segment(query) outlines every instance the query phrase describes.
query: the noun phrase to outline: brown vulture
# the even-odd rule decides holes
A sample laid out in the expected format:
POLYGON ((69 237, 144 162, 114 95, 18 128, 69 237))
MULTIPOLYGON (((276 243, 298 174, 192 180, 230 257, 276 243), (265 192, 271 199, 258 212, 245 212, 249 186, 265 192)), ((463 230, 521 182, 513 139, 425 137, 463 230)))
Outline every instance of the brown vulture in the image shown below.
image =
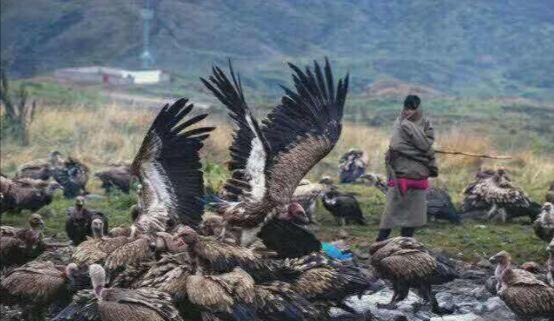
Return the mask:
POLYGON ((69 238, 73 243, 74 245, 78 245, 85 240, 86 240, 87 236, 92 236, 92 231, 91 224, 94 219, 101 219, 103 222, 104 234, 107 234, 108 230, 108 223, 107 218, 103 213, 87 209, 85 206, 85 197, 79 195, 76 199, 75 206, 68 209, 65 227, 66 232, 69 238))
POLYGON ((554 287, 554 238, 552 238, 552 239, 548 245, 547 249, 549 254, 548 259, 546 275, 546 278, 550 286, 554 287))
POLYGON ((355 182, 358 178, 365 174, 366 169, 368 164, 368 157, 366 153, 361 150, 357 149, 351 149, 341 157, 339 161, 340 179, 340 183, 351 183, 355 182))
MULTIPOLYGON (((456 224, 461 223, 461 218, 452 201, 452 199, 446 189, 435 187, 431 187, 426 191, 427 211, 427 215, 433 219, 444 219, 456 224)), ((370 186, 373 186, 385 194, 388 192, 388 188, 386 180, 378 174, 372 173, 362 175, 361 181, 370 186)))
POLYGON ((303 71, 293 64, 289 64, 293 71, 294 90, 283 87, 286 95, 281 99, 281 103, 269 113, 260 125, 253 115, 245 100, 240 79, 235 74, 229 62, 231 81, 220 68, 214 67, 209 80, 201 79, 204 84, 220 101, 229 111, 231 118, 236 122, 237 128, 230 151, 231 159, 228 166, 232 176, 224 185, 225 195, 235 195, 240 202, 227 204, 223 215, 228 225, 241 228, 241 245, 250 245, 256 240, 256 236, 264 224, 279 214, 289 211, 294 191, 308 171, 331 151, 340 137, 343 111, 348 85, 348 75, 335 84, 329 62, 326 60, 323 69, 314 61, 314 69, 308 68, 303 71))
POLYGON ((357 312, 343 302, 349 296, 356 295, 360 296, 369 290, 373 290, 377 289, 377 279, 353 265, 345 264, 338 262, 331 261, 327 264, 318 266, 308 269, 299 276, 292 284, 292 289, 310 301, 314 301, 323 303, 327 306, 335 306, 351 313, 355 314, 357 312))
POLYGON ((51 320, 56 321, 119 321, 123 320, 136 321, 142 320, 155 321, 183 321, 179 313, 172 303, 169 294, 150 288, 128 289, 112 287, 111 288, 105 287, 106 283, 106 272, 100 265, 94 264, 88 267, 93 290, 84 290, 77 293, 74 298, 72 303, 59 313, 56 317, 51 320))
POLYGON ((26 178, 10 179, 4 176, 0 176, 0 193, 2 197, 0 205, 0 212, 12 211, 19 212, 22 210, 36 211, 52 202, 54 192, 59 189, 62 189, 62 186, 56 182, 50 182, 26 178))
POLYGON ((23 264, 41 254, 45 250, 45 245, 42 239, 43 238, 42 231, 44 228, 44 222, 42 218, 39 214, 32 214, 29 219, 29 227, 27 228, 20 229, 9 226, 0 226, 0 266, 4 267, 23 264))
POLYGON ((546 242, 550 242, 554 236, 554 206, 551 202, 547 202, 543 204, 541 213, 533 225, 535 233, 539 238, 546 242))
POLYGON ((64 161, 62 166, 57 166, 53 168, 52 175, 55 180, 64 188, 64 198, 73 198, 78 196, 87 194, 86 185, 89 178, 89 168, 82 162, 72 157, 68 157, 67 161, 64 161))
POLYGON ((200 162, 199 152, 213 127, 200 127, 190 128, 206 118, 208 114, 202 114, 186 119, 193 108, 193 104, 188 104, 188 99, 178 99, 173 105, 165 105, 152 124, 131 166, 133 175, 139 178, 140 186, 138 190, 140 214, 133 224, 140 233, 147 233, 164 232, 173 224, 179 223, 196 226, 200 223, 203 210, 202 200, 204 192, 202 166, 200 162))
POLYGON ((73 261, 80 265, 84 264, 89 265, 95 263, 104 263, 106 267, 112 272, 128 265, 133 265, 153 258, 154 253, 152 252, 153 248, 148 237, 143 236, 135 237, 134 236, 128 237, 123 236, 110 238, 111 237, 104 237, 104 228, 102 219, 94 219, 91 224, 93 237, 84 241, 77 246, 72 256, 73 261))
POLYGON ((62 165, 64 161, 61 155, 58 151, 55 151, 50 154, 48 159, 41 159, 37 160, 21 165, 18 169, 16 174, 16 178, 28 178, 40 180, 49 180, 53 173, 53 169, 57 167, 62 165))
POLYGON ((108 193, 114 188, 118 189, 125 193, 129 193, 133 177, 132 170, 130 165, 120 165, 118 166, 114 166, 108 169, 101 171, 96 172, 94 175, 96 177, 102 182, 102 188, 108 193))
POLYGON ((366 221, 356 198, 353 194, 343 193, 339 192, 335 187, 323 193, 322 200, 324 206, 335 218, 338 225, 351 224, 366 225, 366 221))
POLYGON ((431 303, 433 311, 437 313, 447 312, 440 309, 432 290, 432 285, 445 283, 451 281, 457 277, 457 273, 450 263, 440 256, 435 256, 428 251, 423 245, 412 238, 406 237, 397 237, 390 239, 375 243, 370 247, 371 263, 377 272, 383 279, 387 279, 392 282, 394 293, 390 303, 384 307, 395 307, 395 303, 404 300, 407 296, 410 288, 415 288, 420 296, 427 302, 431 303))
POLYGON ((0 285, 0 289, 2 293, 1 300, 1 304, 8 305, 18 305, 23 307, 23 318, 31 320, 43 320, 45 311, 50 306, 57 308, 63 307, 71 301, 71 295, 76 291, 90 287, 90 280, 86 269, 79 269, 76 264, 72 263, 66 266, 57 266, 50 262, 39 262, 33 261, 14 269, 3 275, 0 285))
POLYGON ((498 264, 495 273, 499 282, 497 289, 498 295, 514 313, 524 320, 531 320, 538 317, 552 318, 554 314, 554 288, 537 279, 530 273, 521 273, 511 267, 511 257, 506 251, 502 251, 490 258, 491 263, 498 264))
POLYGON ((485 211, 489 220, 499 215, 504 223, 509 219, 521 216, 529 216, 533 222, 540 212, 541 205, 533 202, 523 190, 514 185, 504 169, 498 169, 491 176, 489 171, 481 172, 476 177, 476 181, 469 185, 464 192, 465 196, 463 201, 462 212, 481 211, 485 211))

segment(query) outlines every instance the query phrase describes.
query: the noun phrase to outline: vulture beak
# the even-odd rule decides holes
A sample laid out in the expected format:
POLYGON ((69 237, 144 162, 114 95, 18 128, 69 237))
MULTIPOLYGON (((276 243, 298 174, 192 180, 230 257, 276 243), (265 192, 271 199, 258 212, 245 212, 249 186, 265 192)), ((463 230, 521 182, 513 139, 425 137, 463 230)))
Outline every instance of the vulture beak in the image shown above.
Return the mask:
POLYGON ((500 257, 497 255, 495 255, 491 257, 490 256, 489 260, 491 263, 496 264, 500 262, 500 257))

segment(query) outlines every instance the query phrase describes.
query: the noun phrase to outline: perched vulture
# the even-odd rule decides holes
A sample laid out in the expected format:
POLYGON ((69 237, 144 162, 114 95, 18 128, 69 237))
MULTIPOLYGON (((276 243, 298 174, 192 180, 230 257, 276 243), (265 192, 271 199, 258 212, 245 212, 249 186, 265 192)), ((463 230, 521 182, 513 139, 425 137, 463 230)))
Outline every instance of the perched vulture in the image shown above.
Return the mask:
POLYGON ((550 242, 554 236, 554 204, 547 202, 543 206, 541 212, 539 216, 535 221, 533 226, 536 235, 541 239, 546 242, 550 242))
MULTIPOLYGON (((544 279, 541 274, 543 272, 539 265, 535 262, 527 262, 522 264, 520 268, 514 269, 514 273, 518 273, 519 275, 524 276, 531 278, 537 278, 542 281, 544 279)), ((502 267, 497 267, 494 275, 488 278, 485 284, 485 288, 493 295, 498 295, 497 291, 499 290, 501 284, 498 281, 498 279, 501 275, 502 267)))
POLYGON ((254 117, 244 98, 240 77, 236 77, 230 64, 231 81, 220 68, 214 66, 212 75, 208 80, 202 79, 205 86, 225 105, 238 128, 235 133, 233 142, 230 148, 231 159, 229 166, 231 177, 224 186, 224 195, 235 195, 239 202, 225 204, 223 214, 228 225, 240 228, 242 245, 249 245, 256 241, 256 236, 264 224, 277 215, 288 211, 295 190, 308 171, 332 150, 339 138, 341 131, 341 122, 348 85, 348 76, 340 80, 336 86, 328 60, 326 60, 323 70, 316 62, 313 69, 307 68, 303 71, 295 65, 289 64, 294 72, 293 78, 295 90, 285 88, 286 95, 281 99, 281 104, 274 108, 260 125, 254 117))
POLYGON ((549 253, 548 262, 548 269, 546 273, 546 279, 547 279, 550 286, 554 287, 554 237, 548 246, 549 247, 547 249, 549 253))
POLYGON ((140 186, 138 191, 140 214, 133 224, 140 233, 153 233, 166 231, 171 224, 179 223, 196 226, 200 223, 203 210, 203 204, 201 200, 204 196, 203 175, 199 152, 213 127, 201 127, 191 128, 207 117, 206 113, 186 119, 193 108, 193 104, 188 104, 188 99, 178 99, 173 105, 165 105, 151 125, 133 162, 131 167, 133 175, 139 178, 140 186))
POLYGON ((93 237, 86 240, 79 244, 72 255, 72 260, 80 265, 89 265, 95 263, 104 263, 106 268, 112 272, 130 265, 138 264, 144 261, 151 259, 154 255, 150 240, 146 237, 127 237, 123 236, 110 238, 104 236, 104 229, 103 221, 97 218, 92 221, 91 225, 93 237))
MULTIPOLYGON (((461 223, 461 218, 455 207, 447 190, 442 188, 430 187, 427 191, 426 195, 427 207, 427 215, 434 219, 444 219, 456 224, 461 223)), ((385 194, 388 192, 388 187, 384 178, 377 174, 371 173, 362 176, 362 181, 369 186, 373 186, 385 194)))
POLYGON ((311 183, 308 179, 303 179, 298 186, 294 192, 292 201, 300 204, 304 209, 308 218, 310 223, 315 223, 315 213, 317 200, 324 192, 330 188, 331 184, 319 183, 311 183))
POLYGON ((329 264, 308 269, 296 280, 292 284, 292 289, 307 299, 320 302, 324 302, 328 305, 338 307, 348 312, 356 314, 356 311, 347 306, 343 301, 348 297, 354 295, 360 296, 367 291, 376 289, 377 279, 363 271, 358 267, 337 262, 332 262, 329 264))
POLYGON ((358 202, 355 196, 351 194, 342 193, 335 189, 331 189, 323 194, 322 200, 324 206, 335 218, 339 226, 345 223, 350 224, 354 223, 360 225, 366 225, 366 221, 364 217, 358 202))
POLYGON ((434 256, 423 245, 412 238, 406 237, 398 237, 375 243, 370 247, 371 263, 381 277, 392 282, 394 293, 390 303, 386 307, 395 307, 395 303, 404 300, 407 296, 410 288, 415 288, 425 301, 430 302, 435 313, 443 313, 440 308, 432 291, 432 285, 445 283, 451 281, 457 277, 457 273, 451 265, 440 256, 434 256))
POLYGON ((62 166, 64 161, 58 151, 53 151, 50 155, 48 159, 43 159, 37 160, 21 165, 18 169, 16 174, 16 178, 28 178, 40 180, 49 180, 53 173, 55 167, 62 166))
POLYGON ((52 202, 54 192, 59 189, 63 189, 61 185, 55 182, 50 183, 46 181, 38 180, 27 178, 10 179, 0 175, 0 194, 2 195, 1 206, 1 212, 12 211, 19 212, 22 210, 36 211, 52 202))
POLYGON ((358 178, 365 174, 366 169, 368 164, 368 157, 366 153, 361 150, 357 149, 351 149, 342 156, 339 161, 340 179, 340 183, 351 183, 355 182, 358 178))
POLYGON ((104 230, 104 234, 107 234, 108 230, 108 223, 107 218, 103 213, 87 209, 85 206, 85 197, 79 195, 76 199, 75 206, 68 209, 65 227, 66 232, 69 238, 73 243, 74 245, 78 245, 85 240, 86 240, 87 236, 92 236, 92 231, 91 224, 94 219, 99 219, 103 221, 104 230))
POLYGON ((534 318, 542 317, 551 318, 554 314, 554 288, 537 279, 530 273, 521 273, 511 267, 511 257, 507 252, 503 251, 490 258, 491 263, 498 264, 495 273, 496 276, 499 281, 497 288, 498 295, 514 313, 524 320, 530 320, 534 318))
POLYGON ((1 294, 1 304, 8 305, 18 305, 23 307, 23 318, 31 320, 40 320, 44 319, 45 310, 52 305, 56 308, 63 307, 71 302, 71 295, 78 290, 84 289, 90 287, 90 280, 87 271, 80 269, 73 263, 66 266, 57 266, 50 262, 37 262, 33 261, 14 269, 3 275, 0 285, 1 294))
POLYGON ((78 292, 75 296, 73 302, 52 319, 54 321, 83 321, 87 320, 110 321, 133 320, 164 321, 183 321, 177 310, 171 302, 171 297, 166 293, 149 288, 129 289, 119 288, 113 287, 109 288, 105 287, 106 283, 106 272, 100 265, 94 264, 89 267, 89 272, 93 290, 86 290, 78 292))
POLYGON ((29 228, 19 229, 8 226, 0 226, 0 266, 4 267, 23 264, 41 254, 44 250, 45 246, 42 240, 42 231, 44 227, 44 222, 42 218, 39 214, 32 214, 29 219, 29 228))
POLYGON ((489 172, 482 172, 476 177, 476 181, 468 186, 464 192, 465 196, 462 208, 463 212, 480 211, 486 211, 489 219, 494 218, 499 214, 503 222, 515 217, 524 216, 528 216, 534 221, 540 212, 540 205, 530 200, 526 193, 512 183, 510 178, 506 174, 505 170, 499 169, 491 176, 489 172))
POLYGON ((86 185, 88 181, 90 169, 87 166, 75 158, 70 157, 62 164, 64 165, 55 167, 52 174, 54 178, 64 189, 64 198, 73 198, 78 196, 87 194, 86 185))
POLYGON ((129 193, 131 185, 132 179, 132 170, 130 165, 121 165, 117 166, 114 166, 108 169, 101 171, 96 172, 94 175, 96 177, 102 182, 102 188, 108 193, 114 188, 118 189, 125 193, 129 193))
POLYGON ((554 203, 554 181, 552 182, 551 183, 549 189, 545 197, 546 201, 552 203, 554 203))

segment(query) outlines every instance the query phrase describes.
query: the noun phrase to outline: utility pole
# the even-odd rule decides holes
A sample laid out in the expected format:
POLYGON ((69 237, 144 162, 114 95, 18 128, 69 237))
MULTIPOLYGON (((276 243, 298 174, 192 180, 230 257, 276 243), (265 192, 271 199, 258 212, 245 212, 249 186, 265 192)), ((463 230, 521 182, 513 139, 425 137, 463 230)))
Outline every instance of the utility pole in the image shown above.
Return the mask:
POLYGON ((150 22, 153 18, 154 14, 153 10, 151 7, 150 0, 144 0, 144 7, 141 11, 141 16, 143 20, 143 50, 140 57, 142 64, 142 68, 146 69, 150 68, 154 63, 154 59, 150 52, 149 48, 150 42, 150 22))

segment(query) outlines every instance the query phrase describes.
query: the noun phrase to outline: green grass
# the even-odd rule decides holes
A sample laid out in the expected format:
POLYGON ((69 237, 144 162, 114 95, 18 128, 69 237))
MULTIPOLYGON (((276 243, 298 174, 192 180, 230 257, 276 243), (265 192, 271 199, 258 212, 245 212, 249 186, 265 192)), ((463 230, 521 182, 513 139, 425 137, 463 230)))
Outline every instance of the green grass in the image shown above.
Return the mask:
MULTIPOLYGON (((466 220, 462 225, 453 225, 445 221, 429 222, 428 226, 417 231, 417 238, 431 248, 444 251, 454 257, 473 263, 481 258, 487 258, 501 250, 506 250, 511 253, 516 262, 521 263, 528 261, 545 262, 547 258, 546 245, 534 235, 531 225, 526 224, 527 219, 506 224, 483 221, 466 220)), ((365 251, 377 235, 379 220, 384 207, 385 196, 374 188, 360 185, 341 185, 340 190, 357 193, 363 211, 368 222, 368 226, 344 226, 338 229, 332 216, 319 203, 316 216, 319 224, 316 228, 316 233, 322 240, 329 241, 335 240, 338 236, 338 232, 342 229, 348 232, 350 236, 349 241, 352 246, 360 251, 365 251)), ((136 202, 136 194, 114 193, 106 197, 90 199, 87 203, 88 207, 102 212, 108 215, 110 227, 114 227, 122 224, 130 224, 130 207, 136 202)), ((74 200, 65 200, 59 192, 51 205, 39 211, 44 217, 46 225, 45 234, 49 236, 55 235, 60 239, 66 238, 64 228, 67 208, 73 206, 74 200)), ((2 218, 2 224, 20 226, 24 226, 30 212, 24 212, 20 214, 6 213, 2 218)), ((213 178, 208 178, 211 182, 220 181, 213 178)), ((213 168, 209 170, 213 173, 219 170, 213 168)))

